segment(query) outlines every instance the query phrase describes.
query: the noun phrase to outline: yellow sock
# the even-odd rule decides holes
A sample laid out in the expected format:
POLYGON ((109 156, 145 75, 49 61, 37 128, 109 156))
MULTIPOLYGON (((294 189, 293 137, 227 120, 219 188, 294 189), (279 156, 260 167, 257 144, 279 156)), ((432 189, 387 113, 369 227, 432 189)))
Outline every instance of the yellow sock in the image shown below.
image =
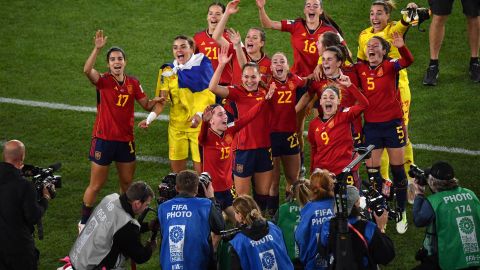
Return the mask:
POLYGON ((380 172, 383 179, 390 179, 389 174, 389 159, 388 154, 385 148, 382 153, 381 160, 381 165, 380 172))
POLYGON ((408 172, 411 164, 414 164, 413 149, 410 139, 408 139, 407 142, 406 146, 405 144, 404 161, 405 161, 404 165, 405 171, 409 180, 413 180, 408 176, 408 172))

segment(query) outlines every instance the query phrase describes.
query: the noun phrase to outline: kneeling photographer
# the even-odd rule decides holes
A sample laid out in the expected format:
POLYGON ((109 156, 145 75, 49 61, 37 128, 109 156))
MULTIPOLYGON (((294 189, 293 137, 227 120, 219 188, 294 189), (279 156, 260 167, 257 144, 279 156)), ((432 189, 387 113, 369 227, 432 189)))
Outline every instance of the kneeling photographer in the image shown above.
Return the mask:
POLYGON ((204 194, 206 198, 195 197, 199 192, 199 177, 195 171, 185 170, 177 174, 175 180, 175 188, 178 194, 174 197, 160 204, 158 210, 158 219, 160 223, 160 232, 162 236, 162 240, 160 254, 160 261, 162 269, 215 269, 215 264, 213 260, 213 248, 211 240, 211 232, 218 234, 224 229, 225 224, 220 207, 215 201, 213 187, 211 183, 201 184, 204 194))
POLYGON ((144 213, 148 207, 154 196, 152 189, 144 182, 138 181, 131 184, 128 188, 126 192, 121 195, 114 193, 106 196, 102 200, 94 209, 84 228, 79 235, 69 254, 71 264, 73 268, 78 270, 89 269, 125 269, 126 259, 129 258, 135 263, 141 264, 149 260, 156 245, 156 239, 151 239, 144 246, 141 242, 140 236, 141 232, 152 231, 158 230, 158 226, 155 226, 155 220, 149 223, 144 223, 140 224, 135 218, 135 216, 144 213))
POLYGON ((3 150, 3 160, 5 161, 0 163, 0 206, 0 247, 0 269, 5 269, 9 270, 18 269, 24 270, 37 269, 39 253, 35 247, 33 237, 34 225, 38 223, 45 212, 47 208, 50 195, 46 185, 41 192, 42 198, 37 198, 37 192, 32 183, 26 180, 22 175, 21 169, 22 169, 25 156, 25 147, 23 143, 17 140, 12 140, 5 143, 3 150))
POLYGON ((329 255, 333 256, 333 263, 330 259, 332 269, 378 269, 378 264, 386 265, 394 259, 395 255, 395 249, 392 241, 385 233, 385 229, 388 219, 388 214, 386 210, 379 216, 374 212, 376 224, 361 218, 360 201, 359 190, 353 186, 346 186, 346 202, 348 217, 348 230, 351 241, 349 245, 351 245, 350 249, 346 249, 347 260, 350 265, 342 267, 337 266, 340 260, 337 256, 337 251, 339 246, 337 234, 338 223, 342 220, 334 218, 324 223, 321 229, 320 242, 320 254, 329 255))
POLYGON ((480 203, 476 195, 470 190, 459 186, 458 181, 454 176, 454 169, 446 162, 441 161, 434 163, 432 167, 423 171, 412 165, 409 175, 415 178, 415 198, 413 208, 414 224, 418 227, 426 227, 426 231, 423 246, 416 255, 416 259, 422 262, 415 269, 477 269, 480 265, 480 250, 478 238, 480 234, 480 203), (430 196, 425 196, 425 188, 427 184, 432 192, 430 196))

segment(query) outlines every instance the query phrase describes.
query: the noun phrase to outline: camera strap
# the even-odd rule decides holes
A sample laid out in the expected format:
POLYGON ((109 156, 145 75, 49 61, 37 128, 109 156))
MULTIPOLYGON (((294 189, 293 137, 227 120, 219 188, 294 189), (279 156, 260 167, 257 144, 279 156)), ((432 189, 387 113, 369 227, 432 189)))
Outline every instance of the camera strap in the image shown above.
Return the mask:
POLYGON ((362 234, 352 225, 349 222, 348 227, 354 231, 362 241, 368 253, 368 244, 366 240, 362 234))

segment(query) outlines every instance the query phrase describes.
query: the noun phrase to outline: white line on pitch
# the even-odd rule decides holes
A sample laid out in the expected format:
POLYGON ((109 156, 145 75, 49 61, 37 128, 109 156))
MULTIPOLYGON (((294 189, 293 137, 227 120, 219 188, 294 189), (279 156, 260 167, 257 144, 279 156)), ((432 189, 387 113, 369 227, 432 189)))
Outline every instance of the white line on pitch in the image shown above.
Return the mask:
MULTIPOLYGON (((74 106, 66 104, 35 101, 0 97, 0 103, 4 103, 20 105, 36 107, 45 108, 55 109, 76 111, 81 112, 96 112, 96 107, 74 106)), ((425 144, 413 144, 413 147, 416 149, 439 152, 453 153, 476 156, 480 156, 480 151, 476 150, 471 150, 460 148, 455 147, 437 146, 425 144)), ((156 163, 168 164, 168 160, 162 157, 144 156, 137 156, 137 159, 140 161, 157 162, 156 163)), ((135 118, 144 118, 149 114, 141 112, 135 112, 135 118)), ((163 121, 168 121, 169 117, 166 115, 161 115, 156 119, 163 121)))

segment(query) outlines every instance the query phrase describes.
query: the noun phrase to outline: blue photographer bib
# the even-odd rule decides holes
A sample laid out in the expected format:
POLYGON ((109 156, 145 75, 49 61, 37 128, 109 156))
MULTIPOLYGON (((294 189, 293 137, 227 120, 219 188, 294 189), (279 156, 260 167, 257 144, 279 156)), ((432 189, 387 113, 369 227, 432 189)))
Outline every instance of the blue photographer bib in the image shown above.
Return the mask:
POLYGON ((269 233, 257 241, 251 239, 242 233, 238 233, 230 242, 230 243, 239 257, 242 269, 257 270, 293 270, 293 265, 288 256, 286 248, 281 231, 277 226, 270 222, 268 222, 269 233))
POLYGON ((295 232, 295 239, 298 245, 300 255, 300 259, 306 269, 327 269, 326 260, 319 257, 318 250, 318 243, 320 232, 322 225, 334 215, 334 199, 330 199, 308 202, 302 209, 300 213, 300 221, 295 232))
POLYGON ((161 226, 162 240, 160 254, 160 263, 163 269, 207 269, 209 261, 212 256, 211 248, 209 242, 210 232, 209 217, 212 203, 209 199, 201 198, 184 198, 178 197, 167 201, 160 205, 158 212, 158 216, 161 226))

